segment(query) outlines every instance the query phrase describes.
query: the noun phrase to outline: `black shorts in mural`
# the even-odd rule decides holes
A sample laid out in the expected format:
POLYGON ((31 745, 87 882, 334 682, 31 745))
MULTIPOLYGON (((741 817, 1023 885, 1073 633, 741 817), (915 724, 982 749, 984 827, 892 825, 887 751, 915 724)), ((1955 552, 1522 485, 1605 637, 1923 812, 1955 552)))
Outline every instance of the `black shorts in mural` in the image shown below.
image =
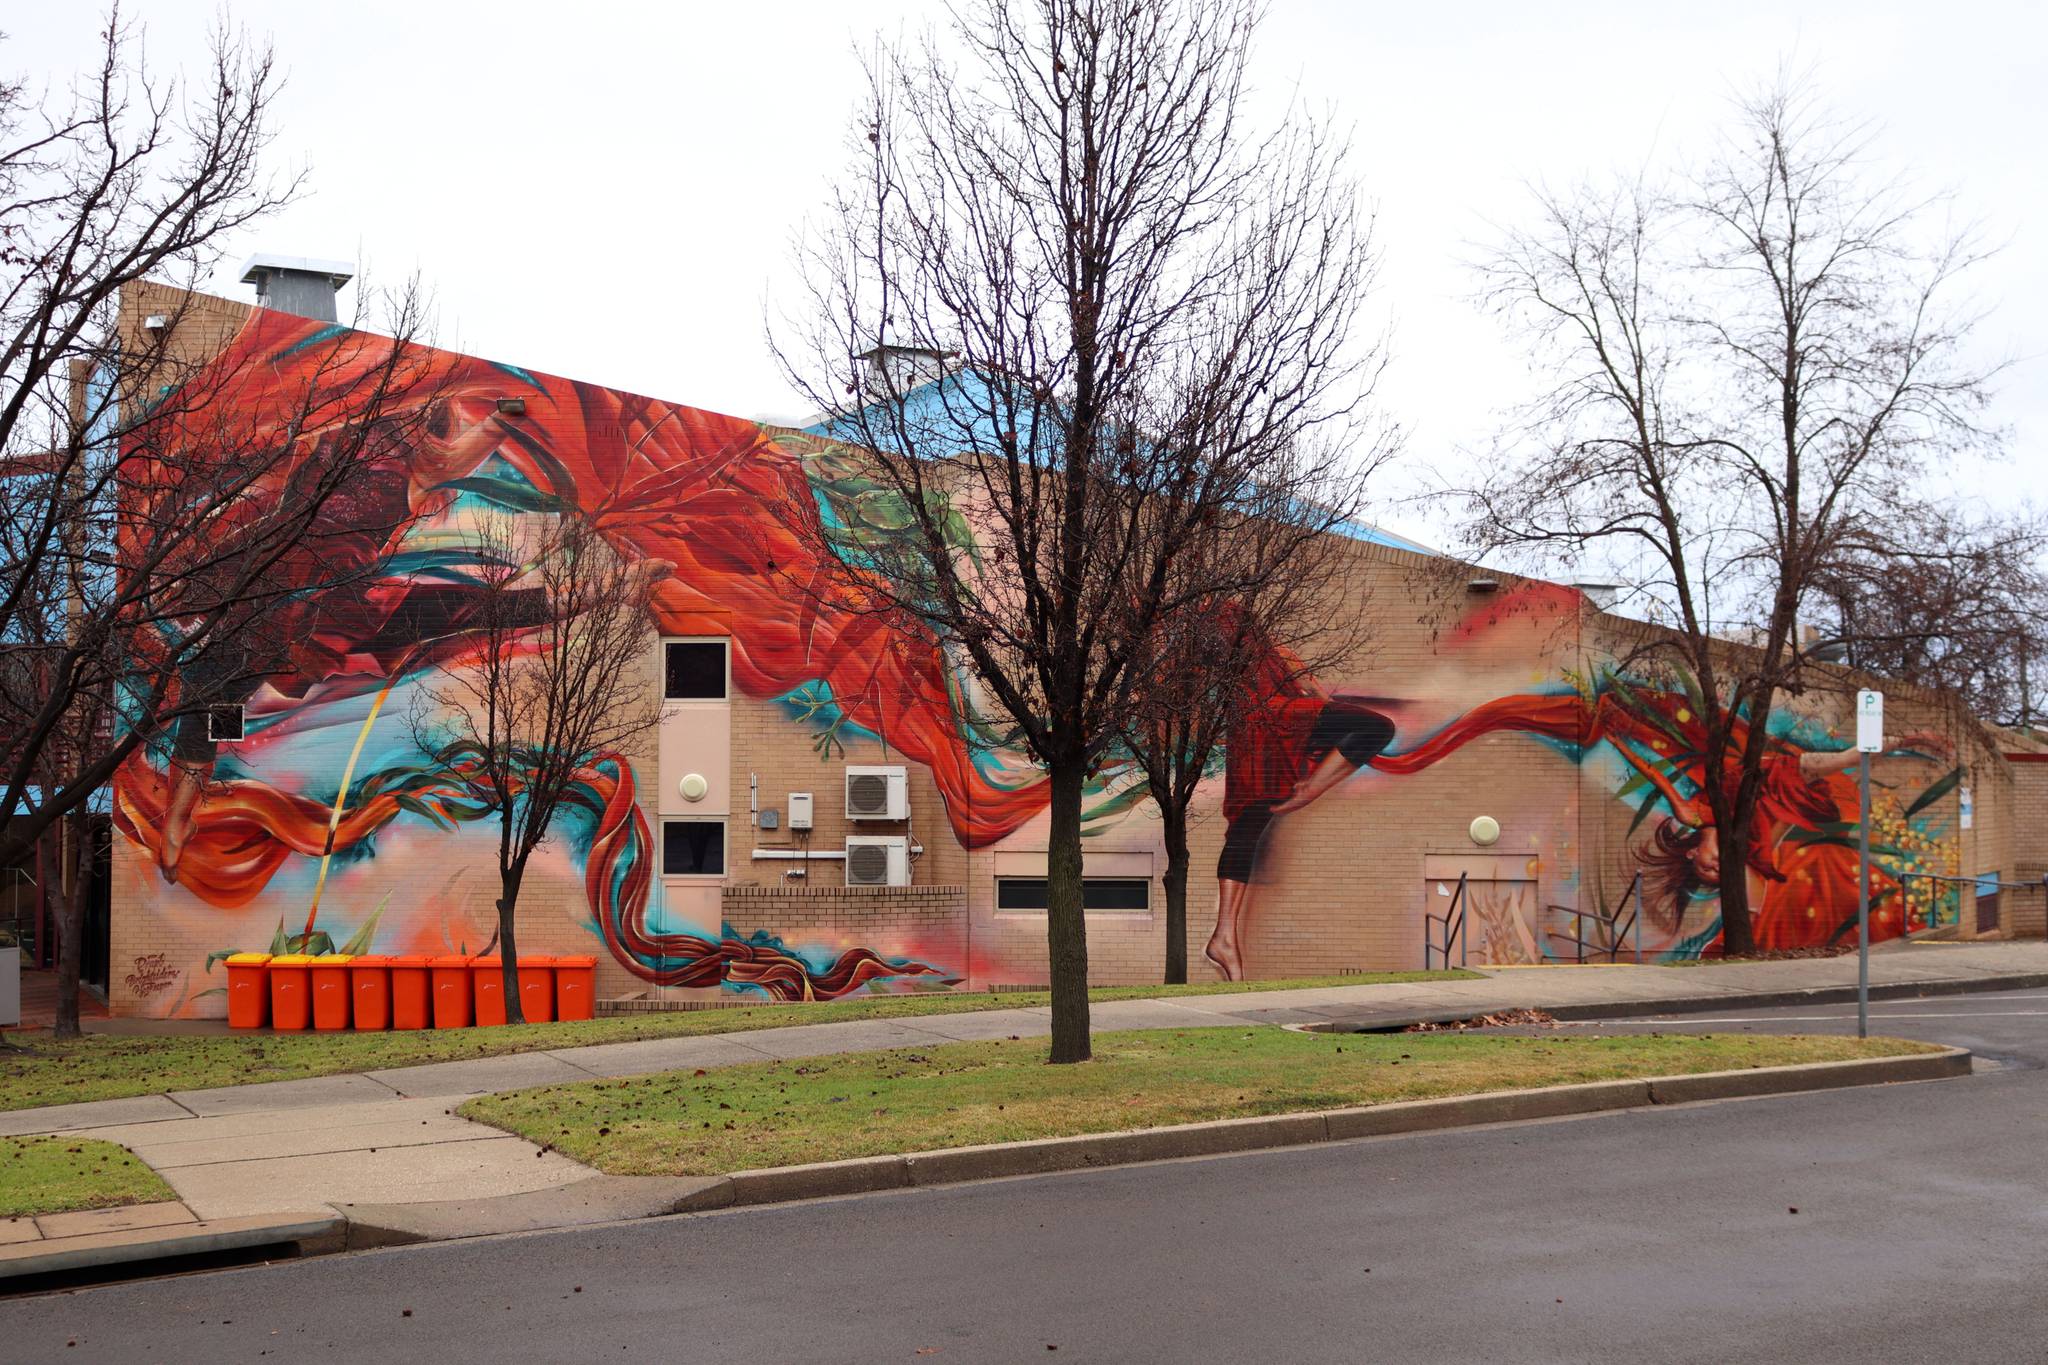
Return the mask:
MULTIPOLYGON (((1356 767, 1363 767, 1392 743, 1395 726, 1386 716, 1359 703, 1336 698, 1324 703, 1305 732, 1296 778, 1303 776, 1334 750, 1356 767)), ((1251 800, 1231 816, 1218 866, 1218 879, 1241 882, 1254 881, 1261 848, 1274 816, 1274 808, 1287 798, 1284 794, 1251 800)))

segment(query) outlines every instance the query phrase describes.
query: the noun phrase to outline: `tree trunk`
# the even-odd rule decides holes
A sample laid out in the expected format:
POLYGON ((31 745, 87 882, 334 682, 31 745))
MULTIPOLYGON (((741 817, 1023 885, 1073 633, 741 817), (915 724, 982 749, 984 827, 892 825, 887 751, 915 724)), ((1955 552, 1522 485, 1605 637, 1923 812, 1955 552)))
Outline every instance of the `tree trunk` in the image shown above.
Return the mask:
POLYGON ((1748 818, 1736 818, 1736 813, 1732 808, 1725 824, 1716 813, 1720 858, 1720 901, 1722 921, 1722 955, 1739 957, 1752 955, 1756 951, 1748 884, 1748 855, 1751 839, 1748 818))
POLYGON ((1072 759, 1050 765, 1050 831, 1048 849, 1047 933, 1052 1034, 1050 1062, 1061 1063, 1085 1061, 1091 1057, 1086 930, 1082 899, 1081 799, 1086 765, 1072 759))
POLYGON ((516 903, 523 876, 523 863, 501 869, 501 896, 497 903, 498 917, 498 944, 501 961, 501 976, 506 1024, 511 1025, 525 1023, 520 995, 517 964, 516 923, 516 903))
POLYGON ((1166 984, 1186 984, 1188 976, 1187 886, 1190 860, 1186 808, 1171 801, 1160 803, 1167 860, 1164 876, 1166 946, 1164 980, 1166 984))
POLYGON ((64 1039, 81 1037, 79 994, 81 989, 82 943, 92 861, 89 843, 89 821, 83 807, 67 813, 59 825, 61 836, 59 863, 58 932, 56 1003, 53 1037, 64 1039))

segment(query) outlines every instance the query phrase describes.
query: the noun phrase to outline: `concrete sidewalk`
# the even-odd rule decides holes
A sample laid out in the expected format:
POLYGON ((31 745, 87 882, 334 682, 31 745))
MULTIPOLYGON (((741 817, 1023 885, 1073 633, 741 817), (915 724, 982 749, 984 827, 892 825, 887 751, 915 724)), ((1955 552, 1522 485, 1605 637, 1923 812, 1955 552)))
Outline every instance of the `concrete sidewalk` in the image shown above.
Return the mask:
MULTIPOLYGON (((597 1173, 552 1151, 453 1114, 468 1096, 544 1084, 959 1041, 1042 1036, 1049 1031, 1049 1010, 1034 1008, 794 1027, 574 1048, 305 1080, 168 1094, 0 1113, 0 1135, 62 1132, 121 1142, 159 1171, 196 1218, 223 1219, 302 1211, 327 1205, 438 1203, 534 1193, 592 1179, 597 1173)), ((1622 966, 1498 969, 1474 980, 1213 995, 1096 1004, 1091 1015, 1097 1031, 1306 1023, 1355 1027, 1463 1017, 1531 1007, 1578 1014, 1773 1003, 1855 986, 1856 960, 1841 958, 1686 968, 1622 966)), ((1878 988, 1927 993, 2048 984, 2048 943, 1894 945, 1872 957, 1872 981, 1878 988)))

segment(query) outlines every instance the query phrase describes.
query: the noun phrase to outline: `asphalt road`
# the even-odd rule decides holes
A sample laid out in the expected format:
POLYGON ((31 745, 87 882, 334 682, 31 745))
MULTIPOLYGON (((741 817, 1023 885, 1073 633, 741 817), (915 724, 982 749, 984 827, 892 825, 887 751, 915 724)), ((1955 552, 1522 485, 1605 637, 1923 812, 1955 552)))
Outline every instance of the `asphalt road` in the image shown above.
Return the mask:
MULTIPOLYGON (((1082 1361, 2043 1361, 2048 1344, 2048 991, 1879 1004, 1875 1031, 1966 1044, 2003 1063, 1968 1079, 1652 1110, 360 1254, 0 1302, 0 1359, 28 1360, 455 1360, 1082 1361)), ((1853 1029, 1853 1007, 1571 1027, 1812 1031, 1853 1029)))

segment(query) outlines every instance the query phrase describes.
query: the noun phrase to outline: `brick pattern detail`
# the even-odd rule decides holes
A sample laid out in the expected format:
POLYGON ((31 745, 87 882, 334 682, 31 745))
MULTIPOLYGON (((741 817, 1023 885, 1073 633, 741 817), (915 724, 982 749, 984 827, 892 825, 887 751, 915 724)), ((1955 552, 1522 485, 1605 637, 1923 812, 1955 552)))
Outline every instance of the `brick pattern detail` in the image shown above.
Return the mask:
POLYGON ((953 975, 964 976, 968 961, 968 899, 965 885, 893 887, 783 887, 740 884, 725 887, 722 898, 724 918, 731 930, 742 939, 762 930, 795 946, 824 945, 837 949, 867 947, 887 957, 910 957, 953 975))

